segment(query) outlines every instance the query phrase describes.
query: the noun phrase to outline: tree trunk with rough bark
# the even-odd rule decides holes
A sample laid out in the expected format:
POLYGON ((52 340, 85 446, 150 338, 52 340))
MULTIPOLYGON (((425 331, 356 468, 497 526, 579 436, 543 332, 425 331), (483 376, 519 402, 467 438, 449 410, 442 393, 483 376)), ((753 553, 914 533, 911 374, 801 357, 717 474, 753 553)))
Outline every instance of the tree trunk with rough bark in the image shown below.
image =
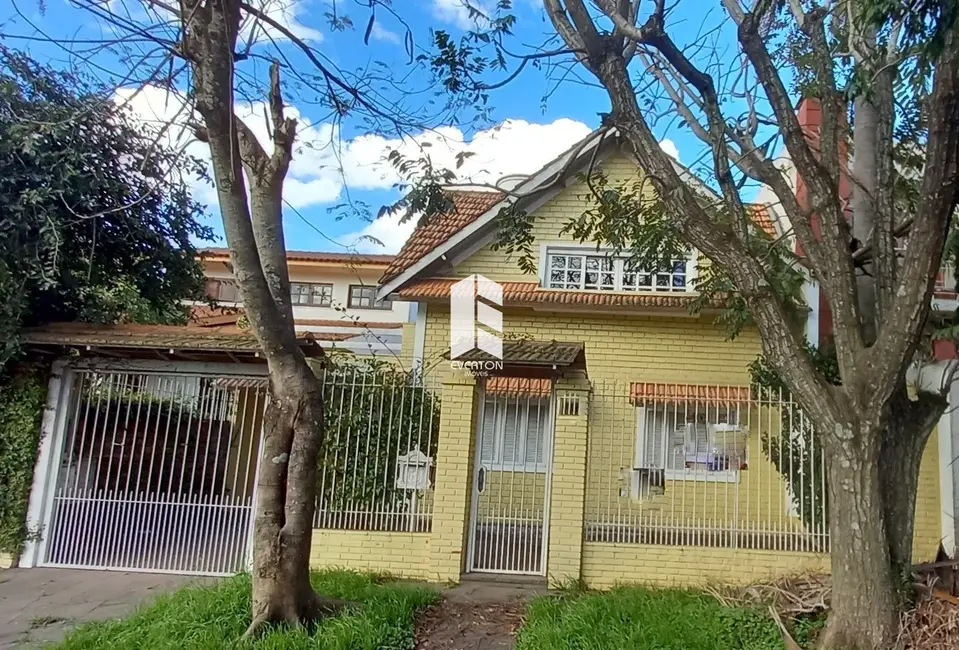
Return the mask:
POLYGON ((197 0, 181 1, 181 19, 190 25, 183 35, 184 54, 191 63, 196 109, 203 122, 195 127, 196 136, 209 144, 215 184, 234 274, 249 322, 265 357, 269 373, 269 395, 261 453, 254 524, 251 623, 245 635, 253 636, 270 623, 302 625, 337 610, 344 603, 320 597, 311 588, 309 566, 316 484, 316 463, 323 436, 323 389, 300 348, 295 334, 282 219, 282 187, 292 156, 297 121, 285 116, 277 61, 270 67, 268 99, 272 152, 268 152, 245 123, 234 112, 234 53, 243 8, 238 0, 204 3, 197 0))
POLYGON ((316 595, 310 584, 309 562, 315 503, 316 462, 321 440, 323 413, 322 388, 318 379, 308 367, 305 372, 296 366, 289 372, 274 372, 271 378, 270 397, 264 418, 266 424, 257 490, 257 501, 253 543, 254 547, 252 606, 252 621, 247 634, 255 634, 264 623, 286 623, 296 625, 312 621, 335 611, 344 603, 316 595))
POLYGON ((835 440, 830 439, 825 448, 830 511, 830 536, 832 551, 832 611, 821 642, 823 648, 891 648, 898 632, 897 578, 889 561, 889 540, 885 519, 882 515, 884 498, 879 468, 881 431, 875 428, 858 430, 848 425, 835 425, 835 440))

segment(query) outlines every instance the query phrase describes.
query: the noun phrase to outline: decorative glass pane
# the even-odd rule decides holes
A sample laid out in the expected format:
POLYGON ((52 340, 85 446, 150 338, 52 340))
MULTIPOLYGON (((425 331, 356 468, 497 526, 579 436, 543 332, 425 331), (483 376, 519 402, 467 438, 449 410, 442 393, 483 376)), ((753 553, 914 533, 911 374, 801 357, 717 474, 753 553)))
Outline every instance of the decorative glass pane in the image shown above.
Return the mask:
POLYGON ((579 286, 581 278, 581 271, 567 271, 567 283, 572 285, 579 286))
POLYGON ((585 275, 585 289, 596 289, 598 284, 598 278, 599 274, 595 272, 591 272, 587 271, 585 275))
POLYGON ((600 266, 600 258, 592 257, 586 258, 586 270, 592 271, 599 270, 600 266))
POLYGON ((563 283, 564 273, 562 270, 553 270, 550 274, 550 286, 562 286, 563 283))
POLYGON ((670 285, 670 276, 667 274, 663 274, 661 273, 656 275, 656 284, 657 288, 662 287, 668 288, 670 285))
POLYGON ((673 287, 676 289, 685 289, 686 285, 686 280, 684 275, 673 275, 673 287))
POLYGON ((568 257, 568 268, 573 269, 581 269, 582 267, 583 257, 568 257))
POLYGON ((563 256, 551 256, 550 259, 551 268, 556 269, 560 269, 565 268, 566 258, 563 256))
POLYGON ((610 273, 602 273, 602 283, 604 287, 611 288, 615 286, 615 278, 614 274, 610 273))
POLYGON ((647 274, 639 274, 637 277, 637 286, 640 288, 651 288, 651 276, 647 274))

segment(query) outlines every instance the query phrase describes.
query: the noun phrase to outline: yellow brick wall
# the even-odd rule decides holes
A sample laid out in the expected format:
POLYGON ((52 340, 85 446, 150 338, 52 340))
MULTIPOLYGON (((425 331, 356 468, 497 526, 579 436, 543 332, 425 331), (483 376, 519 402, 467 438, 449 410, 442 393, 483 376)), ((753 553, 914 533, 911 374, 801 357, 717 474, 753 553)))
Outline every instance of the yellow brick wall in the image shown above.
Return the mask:
MULTIPOLYGON (((580 181, 576 181, 564 189, 537 210, 532 230, 533 237, 539 242, 561 242, 580 243, 569 234, 561 235, 559 231, 568 223, 570 219, 579 215, 590 205, 592 196, 588 187, 580 181)), ((487 245, 459 264, 455 270, 456 275, 462 276, 478 273, 499 281, 511 280, 516 281, 535 281, 535 276, 526 274, 517 266, 517 257, 509 258, 501 251, 493 251, 491 245, 487 245)), ((611 184, 640 178, 640 171, 633 162, 621 154, 616 154, 596 166, 606 174, 611 184)), ((539 259, 539 249, 534 247, 534 258, 539 259)))
POLYGON ((430 534, 426 533, 329 530, 314 530, 311 551, 310 563, 313 568, 344 568, 381 573, 410 578, 433 579, 430 569, 430 534))
POLYGON ((586 482, 586 463, 588 436, 588 393, 566 389, 562 385, 556 389, 572 396, 579 396, 580 410, 578 414, 567 416, 557 413, 555 420, 549 517, 548 559, 546 571, 551 584, 558 585, 580 578, 582 562, 582 551, 586 482))
POLYGON ((711 583, 734 584, 748 584, 765 579, 788 575, 825 572, 829 570, 829 559, 827 555, 776 551, 735 549, 708 547, 692 547, 622 544, 586 543, 583 548, 583 579, 591 588, 607 588, 624 583, 642 583, 657 586, 704 586, 711 583))
POLYGON ((475 384, 471 379, 457 374, 444 384, 441 402, 441 416, 437 455, 433 520, 429 570, 437 581, 458 581, 463 568, 466 550, 466 540, 472 484, 475 384))
POLYGON ((915 562, 932 561, 936 556, 942 536, 939 472, 940 466, 938 434, 938 428, 930 437, 922 458, 917 495, 913 552, 915 562))

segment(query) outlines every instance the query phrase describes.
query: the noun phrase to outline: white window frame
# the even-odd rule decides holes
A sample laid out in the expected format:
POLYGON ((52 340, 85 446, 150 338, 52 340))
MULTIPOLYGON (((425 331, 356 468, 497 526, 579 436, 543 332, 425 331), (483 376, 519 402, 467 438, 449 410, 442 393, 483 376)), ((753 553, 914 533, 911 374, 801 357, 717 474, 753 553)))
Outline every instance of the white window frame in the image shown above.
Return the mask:
POLYGON ((295 307, 332 307, 333 283, 301 282, 291 282, 291 304, 295 307), (319 295, 320 301, 315 300, 318 297, 314 290, 319 287, 329 288, 328 296, 319 295), (305 294, 296 292, 296 288, 305 287, 309 290, 305 294), (307 298, 307 302, 299 302, 297 298, 302 296, 307 298), (326 300, 322 300, 325 296, 326 300))
MULTIPOLYGON (((550 405, 548 400, 529 397, 530 404, 534 400, 540 403, 538 409, 526 409, 527 414, 533 411, 538 412, 541 419, 542 428, 541 437, 541 454, 542 460, 538 462, 528 462, 524 453, 522 462, 516 462, 508 463, 503 461, 503 452, 505 448, 505 432, 506 410, 512 406, 517 408, 517 420, 519 420, 519 410, 523 405, 518 403, 512 404, 507 402, 500 407, 501 402, 497 398, 490 401, 484 400, 482 408, 484 409, 483 418, 487 417, 486 406, 492 405, 493 415, 495 419, 493 433, 492 458, 488 460, 483 457, 482 440, 484 433, 480 430, 479 451, 479 456, 482 466, 488 470, 495 471, 519 471, 529 473, 540 473, 544 474, 548 472, 547 453, 549 417, 548 409, 550 405)), ((526 451, 527 447, 528 417, 522 418, 520 430, 515 448, 526 451)))
MULTIPOLYGON (((740 481, 742 471, 738 468, 722 470, 682 469, 668 468, 668 459, 669 437, 668 426, 660 433, 663 437, 662 452, 662 459, 646 460, 647 438, 655 433, 647 431, 647 410, 645 406, 636 406, 636 427, 634 461, 633 465, 634 475, 640 470, 656 469, 664 471, 664 478, 668 480, 675 480, 709 482, 728 482, 735 483, 740 481)), ((748 465, 748 449, 745 457, 748 465)))
POLYGON ((651 285, 649 289, 636 289, 624 288, 623 279, 627 272, 626 265, 630 257, 625 254, 615 254, 609 249, 597 249, 595 245, 587 244, 576 244, 568 242, 541 243, 539 262, 539 273, 540 287, 545 289, 586 291, 599 293, 608 292, 617 292, 631 294, 642 294, 647 293, 670 294, 695 293, 692 285, 698 274, 698 254, 694 249, 686 256, 685 285, 682 289, 672 289, 672 277, 670 277, 670 287, 656 288, 656 272, 647 273, 651 276, 651 285), (550 260, 551 256, 576 256, 584 258, 579 287, 550 287, 550 260), (612 288, 585 288, 586 257, 605 257, 613 259, 614 284, 612 288))

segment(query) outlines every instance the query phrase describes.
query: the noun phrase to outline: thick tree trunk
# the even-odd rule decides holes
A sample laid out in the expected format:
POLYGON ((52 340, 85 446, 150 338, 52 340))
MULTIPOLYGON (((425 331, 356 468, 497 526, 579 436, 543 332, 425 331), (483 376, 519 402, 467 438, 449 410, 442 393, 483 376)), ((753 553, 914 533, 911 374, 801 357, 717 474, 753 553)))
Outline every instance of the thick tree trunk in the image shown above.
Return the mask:
POLYGON ((829 490, 832 581, 832 608, 820 647, 829 650, 887 650, 893 646, 898 630, 897 580, 889 561, 889 547, 883 507, 883 492, 879 469, 881 431, 836 427, 836 439, 827 447, 827 475, 829 490))
POLYGON ((307 624, 336 611, 343 603, 318 596, 311 587, 309 565, 313 517, 315 506, 316 458, 322 438, 323 410, 322 387, 308 367, 304 371, 296 365, 291 371, 271 373, 270 399, 265 415, 266 425, 257 490, 257 502, 254 536, 252 611, 253 619, 246 635, 254 635, 267 623, 307 624))
POLYGON ((916 501, 922 457, 933 431, 947 404, 943 397, 921 392, 917 400, 910 400, 904 389, 894 394, 882 442, 879 462, 884 514, 889 542, 889 559, 892 570, 899 578, 901 602, 905 603, 912 595, 908 567, 914 562, 912 557, 916 510, 916 501))

